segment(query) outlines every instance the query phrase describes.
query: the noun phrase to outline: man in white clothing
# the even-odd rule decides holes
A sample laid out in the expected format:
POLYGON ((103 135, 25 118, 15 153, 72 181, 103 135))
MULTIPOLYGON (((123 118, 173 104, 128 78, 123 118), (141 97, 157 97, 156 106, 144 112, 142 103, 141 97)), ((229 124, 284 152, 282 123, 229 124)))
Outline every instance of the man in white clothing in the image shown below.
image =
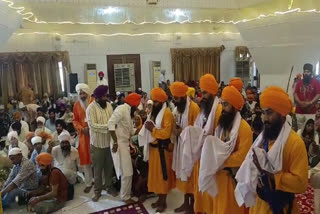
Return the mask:
POLYGON ((108 81, 104 78, 104 74, 103 71, 101 71, 98 73, 99 79, 97 81, 97 86, 104 85, 108 86, 106 85, 108 85, 108 81))
POLYGON ((66 131, 61 133, 58 137, 60 144, 59 146, 55 146, 52 150, 52 156, 54 159, 54 167, 59 168, 63 173, 66 177, 69 183, 71 184, 75 184, 77 180, 77 166, 79 167, 80 166, 78 150, 76 148, 72 147, 70 142, 71 138, 70 134, 66 131))
POLYGON ((113 146, 112 150, 114 158, 113 159, 118 178, 121 175, 121 183, 120 198, 128 204, 135 202, 129 198, 131 198, 131 191, 133 170, 132 165, 131 158, 130 154, 129 141, 132 135, 134 135, 134 130, 132 120, 134 113, 137 109, 138 104, 139 105, 141 97, 138 93, 130 93, 125 99, 125 103, 117 107, 113 113, 108 123, 109 132, 113 140, 113 146))
POLYGON ((9 144, 9 148, 8 152, 9 151, 13 148, 20 148, 22 152, 23 157, 28 159, 28 155, 29 151, 27 146, 23 143, 19 141, 18 134, 16 131, 12 131, 8 133, 7 137, 9 144))
POLYGON ((38 116, 36 120, 37 124, 37 129, 35 130, 35 134, 37 134, 41 132, 44 132, 51 135, 52 133, 49 129, 45 127, 45 121, 46 121, 44 117, 40 116, 39 117, 38 116))
POLYGON ((159 87, 163 89, 164 91, 165 89, 166 84, 165 81, 166 81, 165 78, 166 70, 161 70, 161 74, 159 75, 158 84, 159 82, 159 87))

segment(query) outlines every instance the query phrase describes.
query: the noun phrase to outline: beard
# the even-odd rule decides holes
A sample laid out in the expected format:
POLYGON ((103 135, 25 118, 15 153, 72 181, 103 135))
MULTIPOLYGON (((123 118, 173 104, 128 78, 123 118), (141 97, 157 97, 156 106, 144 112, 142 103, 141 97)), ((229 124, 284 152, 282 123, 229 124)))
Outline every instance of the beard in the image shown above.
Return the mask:
POLYGON ((305 84, 309 84, 311 81, 312 77, 309 75, 303 75, 303 83, 305 84))
POLYGON ((97 100, 98 105, 99 104, 101 108, 105 109, 107 106, 107 102, 103 100, 99 99, 100 100, 97 100))
POLYGON ((276 122, 270 123, 266 121, 264 123, 264 139, 269 140, 273 140, 277 139, 278 136, 281 130, 283 125, 283 121, 281 117, 275 121, 276 122))
POLYGON ((71 145, 67 146, 65 146, 61 147, 61 150, 64 157, 68 157, 66 156, 70 155, 71 151, 71 145))
POLYGON ((153 106, 151 114, 151 118, 153 118, 155 120, 159 112, 161 111, 163 104, 161 104, 157 106, 153 106))
POLYGON ((49 175, 50 171, 49 166, 47 166, 46 169, 41 169, 42 176, 43 175, 49 175))
POLYGON ((131 118, 134 118, 134 114, 137 110, 137 107, 133 106, 131 106, 130 113, 131 118))
POLYGON ((236 111, 234 109, 230 112, 228 112, 222 111, 222 112, 221 116, 220 116, 218 124, 225 130, 228 130, 231 126, 233 122, 235 117, 236 111))
POLYGON ((208 117, 211 111, 214 100, 213 95, 210 95, 210 97, 208 99, 204 98, 200 101, 200 104, 201 112, 203 112, 206 118, 208 117))
POLYGON ((81 99, 79 99, 80 104, 83 109, 84 109, 85 111, 88 106, 88 100, 90 99, 87 98, 83 100, 81 99))
POLYGON ((179 103, 175 103, 176 106, 178 111, 180 114, 184 113, 186 106, 187 100, 185 99, 181 99, 179 103))

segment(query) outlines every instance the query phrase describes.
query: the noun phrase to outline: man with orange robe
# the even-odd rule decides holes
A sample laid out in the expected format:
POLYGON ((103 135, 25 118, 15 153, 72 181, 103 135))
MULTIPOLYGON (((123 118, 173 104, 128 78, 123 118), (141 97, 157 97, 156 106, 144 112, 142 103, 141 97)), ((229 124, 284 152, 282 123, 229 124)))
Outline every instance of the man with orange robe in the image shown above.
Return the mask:
POLYGON ((173 146, 170 139, 171 137, 173 128, 175 124, 173 115, 168 107, 167 108, 166 102, 168 98, 163 89, 159 88, 155 88, 151 90, 151 98, 153 102, 153 109, 146 122, 139 133, 139 145, 143 141, 147 141, 145 147, 150 148, 147 150, 149 157, 148 186, 148 191, 153 192, 159 195, 158 201, 152 204, 152 208, 156 208, 156 212, 162 212, 167 208, 166 199, 167 195, 172 188, 174 188, 175 182, 175 176, 173 170, 171 169, 172 163, 172 150, 173 146))
POLYGON ((219 214, 231 213, 244 214, 248 210, 243 206, 239 207, 234 196, 234 191, 236 184, 234 179, 237 170, 241 165, 245 158, 252 144, 253 134, 250 127, 246 121, 241 118, 240 111, 244 103, 244 100, 238 89, 232 86, 228 86, 223 89, 221 98, 221 102, 223 110, 219 120, 218 126, 215 130, 214 136, 208 136, 205 141, 202 150, 200 164, 199 189, 203 192, 208 192, 212 199, 212 213, 219 214))
POLYGON ((74 104, 73 113, 73 125, 78 132, 79 140, 78 153, 79 151, 80 164, 84 170, 86 187, 84 190, 85 193, 89 193, 92 187, 92 182, 93 176, 91 163, 90 150, 90 141, 89 130, 87 121, 86 116, 86 110, 88 106, 94 99, 90 96, 90 90, 89 86, 83 83, 76 84, 76 90, 80 99, 74 104))
POLYGON ((218 84, 214 76, 210 74, 206 74, 200 78, 200 88, 203 95, 200 104, 200 113, 195 121, 193 126, 189 126, 184 129, 180 136, 183 144, 185 144, 183 153, 182 162, 182 167, 181 180, 186 181, 192 177, 193 177, 194 185, 193 193, 195 202, 194 203, 194 212, 201 212, 212 213, 212 201, 210 197, 207 193, 199 193, 198 183, 200 164, 200 158, 202 146, 204 141, 206 137, 212 135, 217 124, 222 110, 218 97, 216 96, 218 91, 218 84))
POLYGON ((291 129, 290 125, 286 121, 286 116, 291 112, 293 105, 287 93, 279 87, 271 86, 264 91, 260 98, 260 102, 264 115, 264 122, 265 126, 263 131, 257 138, 251 148, 245 160, 236 174, 237 186, 235 190, 235 194, 237 201, 240 206, 243 204, 250 208, 250 214, 256 214, 289 213, 300 213, 295 198, 295 194, 302 193, 306 190, 308 182, 308 158, 304 143, 297 133, 291 129))
POLYGON ((179 141, 181 141, 180 134, 184 128, 190 125, 192 126, 198 115, 200 111, 200 107, 187 96, 188 87, 182 82, 175 82, 170 86, 170 90, 173 97, 173 100, 176 106, 173 112, 175 118, 176 126, 174 133, 176 140, 174 145, 173 160, 173 164, 172 168, 176 173, 176 186, 180 191, 184 193, 184 202, 179 208, 175 209, 175 212, 181 212, 185 211, 189 213, 193 213, 194 199, 193 194, 194 188, 194 183, 192 174, 189 178, 187 182, 181 181, 180 171, 182 162, 181 161, 183 154, 183 143, 179 141))

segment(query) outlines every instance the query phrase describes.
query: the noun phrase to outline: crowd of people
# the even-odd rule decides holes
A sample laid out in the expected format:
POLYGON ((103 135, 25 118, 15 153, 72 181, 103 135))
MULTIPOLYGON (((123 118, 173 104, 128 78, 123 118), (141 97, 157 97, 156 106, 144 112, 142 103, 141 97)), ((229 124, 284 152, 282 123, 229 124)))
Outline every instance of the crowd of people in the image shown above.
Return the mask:
MULTIPOLYGON (((175 212, 216 214, 235 213, 271 213, 298 213, 295 193, 304 193, 308 184, 308 170, 311 170, 311 183, 315 189, 315 199, 320 199, 320 163, 319 133, 320 129, 320 107, 318 103, 320 96, 320 84, 312 77, 313 69, 312 64, 306 64, 303 69, 303 78, 295 80, 294 93, 295 106, 286 92, 278 86, 269 86, 260 94, 257 87, 249 86, 245 88, 241 78, 232 78, 226 86, 222 81, 220 86, 212 74, 204 74, 199 81, 180 82, 160 81, 158 87, 152 89, 149 94, 139 89, 135 92, 123 93, 117 92, 115 99, 110 99, 108 88, 100 74, 102 83, 93 91, 85 83, 80 83, 75 87, 79 98, 75 102, 62 96, 55 100, 44 93, 43 100, 36 103, 24 103, 10 97, 7 107, 0 106, 1 160, 1 185, 2 207, 7 210, 19 197, 18 204, 27 204, 29 209, 39 213, 47 213, 59 210, 74 196, 74 186, 81 182, 85 184, 84 193, 90 193, 93 187, 93 202, 99 201, 103 189, 113 196, 120 195, 121 200, 128 204, 134 203, 136 198, 142 202, 155 195, 159 197, 151 206, 157 212, 164 212, 167 208, 167 194, 176 187, 184 196, 184 202, 176 206, 175 212)), ((316 214, 319 209, 319 201, 315 200, 316 214)))

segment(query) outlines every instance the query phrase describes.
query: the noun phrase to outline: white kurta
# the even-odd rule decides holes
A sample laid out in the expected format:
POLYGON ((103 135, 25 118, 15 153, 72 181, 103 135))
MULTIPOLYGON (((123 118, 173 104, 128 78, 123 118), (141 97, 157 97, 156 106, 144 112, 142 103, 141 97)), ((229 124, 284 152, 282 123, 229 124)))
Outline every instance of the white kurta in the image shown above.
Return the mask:
POLYGON ((71 154, 66 157, 63 156, 62 151, 60 145, 58 146, 53 147, 52 151, 52 155, 54 159, 54 167, 58 168, 63 172, 67 179, 70 184, 74 184, 76 183, 77 173, 77 166, 80 166, 80 163, 78 151, 77 149, 71 146, 71 154))
POLYGON ((102 80, 98 79, 97 82, 97 86, 104 85, 108 85, 108 81, 104 78, 102 80))

